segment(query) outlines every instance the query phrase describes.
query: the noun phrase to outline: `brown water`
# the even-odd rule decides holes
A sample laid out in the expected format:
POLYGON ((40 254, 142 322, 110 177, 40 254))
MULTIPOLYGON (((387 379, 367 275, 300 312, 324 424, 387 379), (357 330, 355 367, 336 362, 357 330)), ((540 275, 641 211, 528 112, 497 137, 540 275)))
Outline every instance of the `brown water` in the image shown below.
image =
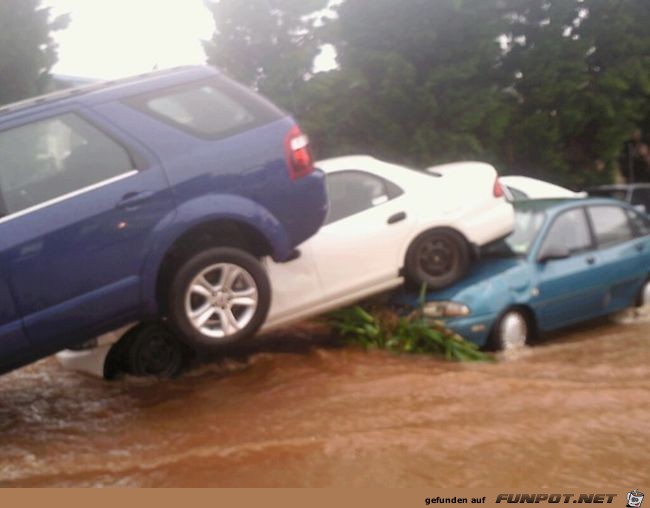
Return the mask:
POLYGON ((631 324, 601 323, 558 335, 553 340, 495 364, 465 365, 447 363, 427 357, 403 356, 345 348, 306 347, 302 352, 260 352, 247 359, 206 366, 171 382, 130 379, 106 382, 63 370, 50 359, 0 378, 0 486, 409 486, 602 487, 628 489, 649 484, 650 472, 650 321, 631 324))

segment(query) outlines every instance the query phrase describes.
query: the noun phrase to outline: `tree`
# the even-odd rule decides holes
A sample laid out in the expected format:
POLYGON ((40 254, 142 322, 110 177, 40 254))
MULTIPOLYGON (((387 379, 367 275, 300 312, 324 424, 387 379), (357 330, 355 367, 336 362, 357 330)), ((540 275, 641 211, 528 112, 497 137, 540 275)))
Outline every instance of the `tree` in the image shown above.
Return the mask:
POLYGON ((465 158, 480 158, 496 161, 498 144, 508 122, 511 98, 501 89, 496 71, 501 51, 497 39, 503 28, 498 2, 490 0, 413 0, 402 2, 390 0, 346 0, 340 7, 337 20, 333 21, 335 44, 340 56, 340 69, 321 79, 317 76, 307 84, 307 88, 320 85, 326 100, 318 100, 317 94, 307 94, 314 105, 309 112, 319 118, 325 109, 332 124, 310 126, 309 132, 328 155, 340 153, 349 146, 393 160, 422 166, 465 158), (331 130, 339 133, 339 140, 333 139, 331 130))
POLYGON ((308 13, 321 8, 324 2, 291 0, 220 0, 214 8, 218 31, 209 52, 212 62, 226 67, 236 77, 252 84, 294 113, 308 130, 320 157, 361 151, 396 161, 421 166, 473 157, 495 163, 501 171, 528 174, 579 187, 612 179, 623 144, 639 126, 647 133, 650 123, 650 31, 646 27, 650 14, 649 0, 403 0, 345 0, 337 9, 338 16, 317 29, 308 13), (309 71, 318 46, 326 41, 337 47, 339 69, 311 77, 309 71))
POLYGON ((11 102, 42 93, 47 85, 51 68, 57 60, 56 45, 51 36, 51 32, 67 26, 68 18, 64 16, 52 19, 48 8, 40 7, 40 0, 1 0, 0 5, 0 104, 11 102))
POLYGON ((641 120, 649 97, 650 67, 650 42, 645 25, 650 13, 650 4, 641 0, 508 0, 510 25, 507 34, 510 46, 503 60, 503 70, 519 103, 512 121, 515 126, 505 143, 508 165, 518 172, 535 175, 578 187, 611 180, 623 142, 627 139, 641 120))
POLYGON ((272 98, 281 105, 289 109, 295 109, 294 96, 297 88, 311 71, 314 58, 319 52, 319 42, 314 27, 316 19, 310 15, 327 6, 329 0, 213 0, 207 4, 212 11, 216 27, 213 39, 204 43, 209 63, 223 69, 238 80, 247 84, 272 98))

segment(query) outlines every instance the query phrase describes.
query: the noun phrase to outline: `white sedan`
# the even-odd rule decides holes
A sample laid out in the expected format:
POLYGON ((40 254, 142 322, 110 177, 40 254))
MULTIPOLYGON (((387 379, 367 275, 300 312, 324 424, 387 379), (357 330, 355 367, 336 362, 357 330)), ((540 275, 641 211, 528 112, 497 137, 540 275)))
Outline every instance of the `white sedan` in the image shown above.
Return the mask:
MULTIPOLYGON (((318 233, 299 246, 299 256, 282 264, 266 259, 273 295, 270 311, 261 331, 267 331, 344 306, 364 298, 399 286, 406 280, 416 286, 425 283, 431 288, 441 288, 453 283, 465 275, 480 246, 506 236, 513 230, 514 212, 504 195, 495 169, 489 163, 465 162, 433 167, 423 172, 380 161, 368 156, 350 156, 326 160, 316 165, 326 173, 330 207, 328 217, 318 233)), ((103 369, 103 358, 114 340, 103 339, 97 351, 74 352, 66 351, 57 356, 66 365, 83 370, 103 369)), ((160 359, 170 356, 143 348, 147 356, 160 359)), ((131 367, 131 371, 154 373, 150 369, 131 367)))
POLYGON ((488 164, 467 162, 434 167, 426 171, 418 171, 380 161, 367 156, 349 156, 322 161, 317 165, 326 173, 330 207, 328 217, 319 232, 300 246, 301 255, 297 260, 282 264, 269 263, 268 267, 273 289, 273 300, 265 329, 337 308, 363 298, 401 285, 405 279, 417 286, 424 282, 431 288, 441 288, 453 283, 465 275, 478 247, 508 235, 513 229, 513 210, 503 195, 496 170, 488 164))

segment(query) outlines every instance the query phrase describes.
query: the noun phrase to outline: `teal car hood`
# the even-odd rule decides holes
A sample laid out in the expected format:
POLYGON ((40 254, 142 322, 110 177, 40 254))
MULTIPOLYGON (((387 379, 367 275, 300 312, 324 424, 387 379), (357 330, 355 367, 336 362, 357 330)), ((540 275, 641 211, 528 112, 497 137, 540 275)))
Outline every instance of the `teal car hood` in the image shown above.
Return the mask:
MULTIPOLYGON (((504 304, 519 303, 528 297, 531 280, 529 264, 525 259, 517 258, 506 258, 490 257, 481 260, 474 264, 467 276, 457 283, 445 289, 428 292, 425 296, 425 301, 454 301, 468 305, 474 315, 490 313, 503 308, 504 304)), ((419 306, 419 294, 415 291, 400 291, 393 299, 394 303, 415 307, 419 306)))

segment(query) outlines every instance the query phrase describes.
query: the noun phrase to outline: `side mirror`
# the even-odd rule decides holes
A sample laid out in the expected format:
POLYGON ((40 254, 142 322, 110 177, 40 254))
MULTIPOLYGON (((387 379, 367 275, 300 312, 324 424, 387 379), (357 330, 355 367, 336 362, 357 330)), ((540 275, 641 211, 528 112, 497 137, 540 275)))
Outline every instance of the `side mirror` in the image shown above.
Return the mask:
POLYGON ((636 204, 638 205, 634 205, 634 209, 639 212, 646 214, 647 212, 646 206, 643 204, 636 204))
POLYGON ((558 245, 549 244, 542 247, 542 248, 537 258, 537 262, 545 262, 551 260, 565 259, 570 257, 571 253, 567 247, 558 245))

